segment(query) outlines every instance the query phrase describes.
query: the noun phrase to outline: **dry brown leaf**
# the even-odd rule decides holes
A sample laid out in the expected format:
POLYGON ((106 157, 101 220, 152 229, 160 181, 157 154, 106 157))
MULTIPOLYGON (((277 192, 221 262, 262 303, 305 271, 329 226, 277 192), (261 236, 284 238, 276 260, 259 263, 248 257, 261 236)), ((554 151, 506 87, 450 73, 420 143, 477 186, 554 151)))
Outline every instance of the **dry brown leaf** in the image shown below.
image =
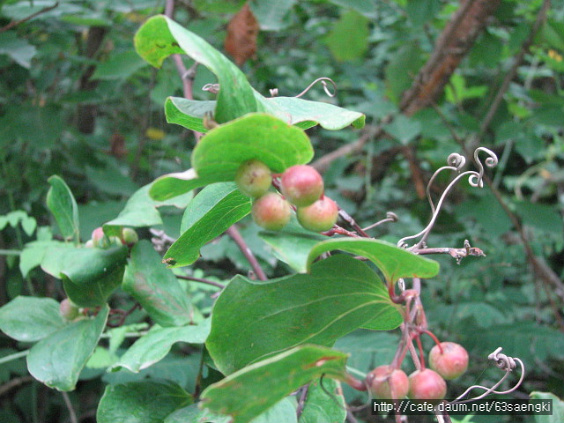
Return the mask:
POLYGON ((233 57, 237 65, 241 66, 247 59, 254 57, 256 50, 256 42, 259 29, 259 25, 247 2, 237 14, 233 16, 227 27, 227 35, 224 46, 226 51, 233 57))

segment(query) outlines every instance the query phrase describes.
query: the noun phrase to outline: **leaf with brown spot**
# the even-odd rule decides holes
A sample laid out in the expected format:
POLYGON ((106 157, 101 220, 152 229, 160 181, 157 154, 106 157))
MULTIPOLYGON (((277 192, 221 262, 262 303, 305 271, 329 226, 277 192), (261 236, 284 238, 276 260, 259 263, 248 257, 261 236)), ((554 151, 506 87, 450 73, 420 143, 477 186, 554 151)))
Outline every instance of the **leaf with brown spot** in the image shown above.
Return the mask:
POLYGON ((246 60, 255 56, 256 50, 256 41, 259 30, 259 25, 247 2, 237 14, 233 16, 227 27, 227 35, 224 46, 226 52, 231 55, 239 66, 243 65, 246 60))

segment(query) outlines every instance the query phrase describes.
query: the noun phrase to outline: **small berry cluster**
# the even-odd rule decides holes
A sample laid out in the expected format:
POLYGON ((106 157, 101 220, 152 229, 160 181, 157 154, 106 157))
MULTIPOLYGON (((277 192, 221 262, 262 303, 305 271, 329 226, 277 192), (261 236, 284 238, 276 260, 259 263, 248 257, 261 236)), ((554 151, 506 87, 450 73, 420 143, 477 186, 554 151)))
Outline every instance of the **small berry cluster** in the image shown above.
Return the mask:
POLYGON ((138 242, 139 238, 137 233, 134 229, 126 227, 122 228, 121 237, 113 236, 109 237, 105 235, 102 227, 98 227, 93 230, 90 240, 85 243, 85 247, 89 248, 93 248, 107 249, 113 246, 126 245, 130 247, 138 242))
POLYGON ((447 388, 445 380, 450 380, 460 376, 467 370, 469 358, 467 351, 460 345, 452 342, 443 342, 434 346, 429 353, 429 363, 431 368, 422 368, 415 371, 408 377, 404 371, 391 365, 383 365, 376 368, 366 376, 365 384, 376 399, 400 399, 406 396, 412 399, 441 400, 446 396, 447 388))
POLYGON ((292 210, 292 204, 295 208, 298 220, 303 227, 312 231, 321 232, 330 230, 336 223, 339 211, 336 203, 324 194, 324 185, 322 177, 313 167, 306 165, 295 165, 285 170, 280 176, 279 184, 282 195, 270 190, 274 176, 268 166, 259 160, 253 159, 241 164, 236 174, 235 181, 240 191, 244 194, 254 199, 252 210, 252 217, 259 226, 269 230, 280 230, 289 222, 292 210))

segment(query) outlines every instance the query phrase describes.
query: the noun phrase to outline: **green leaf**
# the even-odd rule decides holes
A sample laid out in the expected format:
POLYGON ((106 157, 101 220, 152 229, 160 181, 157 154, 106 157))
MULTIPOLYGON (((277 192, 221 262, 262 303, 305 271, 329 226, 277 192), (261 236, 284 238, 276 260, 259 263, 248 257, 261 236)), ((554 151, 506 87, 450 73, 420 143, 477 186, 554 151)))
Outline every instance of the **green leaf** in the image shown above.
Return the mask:
POLYGON ((260 25, 261 30, 272 31, 278 31, 287 26, 284 22, 284 19, 297 0, 278 0, 275 2, 268 0, 257 0, 250 3, 251 10, 258 21, 260 25))
POLYGON ((117 246, 104 250, 97 248, 86 248, 54 249, 47 252, 41 264, 43 270, 55 277, 63 280, 64 288, 69 298, 77 305, 83 307, 92 307, 103 305, 115 289, 121 284, 128 252, 127 247, 123 246, 117 246))
POLYGON ((546 392, 533 391, 530 395, 530 400, 543 400, 552 402, 552 415, 544 415, 536 414, 534 415, 535 423, 559 423, 564 421, 564 402, 554 394, 546 392))
POLYGON ((94 350, 104 329, 110 308, 106 305, 100 310, 95 318, 80 320, 70 324, 45 338, 32 347, 27 357, 27 364, 29 372, 38 380, 50 387, 62 391, 69 391, 74 389, 80 374, 94 350))
POLYGON ((51 298, 39 298, 33 297, 19 296, 0 308, 0 330, 10 337, 18 341, 27 342, 33 342, 38 341, 46 337, 65 326, 66 322, 59 313, 59 303, 51 298))
POLYGON ((413 79, 413 75, 416 75, 423 63, 421 49, 417 43, 413 42, 408 42, 396 53, 393 56, 385 70, 386 94, 391 101, 395 104, 399 104, 402 95, 411 85, 413 79))
POLYGON ((121 368, 126 368, 132 372, 137 373, 141 370, 146 368, 163 359, 169 352, 173 344, 180 342, 184 342, 194 344, 203 344, 208 336, 210 329, 209 319, 196 326, 173 327, 165 328, 155 325, 148 333, 137 340, 126 352, 111 368, 111 370, 118 370, 121 368))
POLYGON ((97 423, 162 423, 167 416, 178 409, 192 403, 192 397, 180 386, 171 382, 151 380, 146 380, 116 385, 107 386, 99 404, 96 417, 97 423))
POLYGON ((431 19, 440 11, 441 5, 440 0, 407 0, 407 5, 406 10, 408 18, 417 26, 421 26, 431 19))
POLYGON ((123 210, 119 213, 118 217, 104 224, 104 228, 111 226, 149 227, 163 224, 158 208, 162 206, 172 205, 180 208, 184 208, 192 198, 192 193, 187 193, 182 196, 178 196, 170 201, 157 201, 151 198, 149 192, 151 188, 151 183, 141 188, 132 195, 127 202, 123 210))
POLYGON ((165 103, 165 113, 167 122, 180 125, 188 129, 202 133, 208 132, 203 123, 203 119, 207 114, 212 113, 216 105, 216 101, 198 101, 176 97, 168 97, 165 103))
POLYGON ((108 61, 98 64, 94 73, 91 78, 94 79, 107 80, 122 79, 126 79, 131 75, 147 64, 133 51, 126 51, 124 52, 119 52, 111 57, 108 61))
POLYGON ((326 239, 326 237, 318 234, 313 233, 304 229, 298 224, 292 221, 281 231, 276 233, 268 232, 263 232, 258 236, 272 247, 274 256, 282 261, 298 272, 305 273, 307 270, 307 261, 308 255, 312 248, 320 242, 326 239))
POLYGON ((25 39, 17 38, 15 30, 6 32, 0 33, 0 55, 4 54, 10 56, 12 60, 13 60, 21 66, 27 69, 31 68, 31 59, 37 54, 37 49, 32 45, 28 43, 25 39))
POLYGON ((248 82, 245 76, 238 67, 203 39, 164 16, 155 16, 146 21, 135 36, 135 46, 138 53, 153 66, 160 67, 165 58, 172 54, 179 53, 185 53, 199 63, 205 66, 216 75, 221 88, 218 95, 214 119, 220 123, 227 122, 248 113, 262 111, 255 98, 254 91, 248 82))
POLYGON ((25 278, 32 269, 40 265, 49 250, 63 248, 72 248, 71 244, 58 241, 35 241, 26 244, 20 255, 19 268, 22 275, 25 278))
POLYGON ((373 19, 377 17, 378 10, 376 4, 376 0, 329 0, 329 2, 342 7, 346 8, 350 8, 355 10, 365 16, 373 19))
POLYGON ((345 375, 345 366, 347 355, 329 348, 312 345, 304 345, 279 354, 275 356, 246 367, 205 389, 201 396, 203 406, 216 413, 230 415, 233 423, 247 423, 300 387, 323 374, 328 377, 343 379, 345 375))
POLYGON ((78 242, 79 234, 79 227, 78 206, 71 191, 62 178, 55 175, 47 179, 51 186, 47 195, 47 206, 53 215, 64 238, 67 239, 73 238, 78 242))
POLYGON ((188 298, 178 281, 175 275, 162 264, 160 255, 156 252, 149 241, 142 240, 132 248, 130 259, 124 278, 123 289, 134 297, 142 306, 156 323, 162 326, 182 326, 192 322, 192 308, 188 298))
POLYGON ((212 317, 212 330, 206 342, 206 346, 218 369, 225 374, 230 374, 249 364, 298 345, 308 343, 331 346, 336 339, 377 318, 382 330, 393 329, 401 323, 401 317, 396 305, 391 302, 385 286, 375 273, 366 264, 345 255, 337 255, 315 264, 310 274, 300 274, 264 282, 251 281, 241 276, 235 277, 222 292, 214 305, 212 317))
POLYGON ((218 423, 231 423, 231 420, 229 416, 219 416, 206 409, 201 409, 197 404, 193 404, 177 410, 166 417, 163 423, 180 423, 195 422, 218 423))
POLYGON ((523 220, 525 224, 547 232, 551 232, 562 233, 564 230, 564 225, 560 213, 554 208, 545 204, 540 204, 523 201, 515 204, 517 213, 523 220))
POLYGON ((313 149, 309 140, 304 131, 288 124, 272 116, 264 114, 250 114, 246 116, 215 128, 202 138, 192 153, 192 165, 195 170, 178 174, 170 174, 156 180, 151 188, 150 193, 153 198, 159 200, 167 199, 184 192, 216 182, 234 181, 236 172, 242 162, 252 159, 258 159, 265 163, 273 172, 280 173, 290 166, 308 163, 313 157, 313 149))
POLYGON ((369 24, 369 20, 359 12, 351 9, 345 12, 335 24, 325 40, 333 56, 339 61, 347 61, 362 58, 366 52, 368 47, 369 24))
POLYGON ((175 241, 164 256, 164 260, 172 267, 177 267, 189 265, 195 262, 200 257, 200 249, 206 244, 220 235, 232 225, 250 213, 251 209, 251 200, 240 192, 234 183, 219 183, 208 186, 201 191, 188 206, 184 214, 181 228, 183 232, 179 239, 175 241))
MULTIPOLYGON (((318 124, 327 130, 339 130, 351 125, 356 128, 362 128, 365 124, 365 114, 345 109, 328 103, 312 101, 294 97, 280 97, 266 98, 255 92, 256 99, 272 114, 288 123, 304 129, 310 128, 318 124)), ((169 97, 165 104, 165 110, 167 122, 180 125, 188 129, 200 132, 208 131, 203 125, 203 119, 206 113, 212 111, 216 103, 212 101, 197 101, 174 97, 169 97)))
POLYGON ((346 405, 339 382, 333 379, 324 378, 311 383, 308 387, 307 395, 302 414, 300 416, 299 423, 325 423, 329 422, 336 423, 343 423, 346 418, 346 405), (327 392, 332 393, 330 397, 327 392), (321 385, 323 382, 323 388, 321 385))
POLYGON ((401 278, 411 278, 415 277, 426 278, 430 278, 436 276, 439 271, 439 264, 434 261, 414 254, 403 249, 383 241, 372 239, 343 238, 324 241, 318 244, 311 250, 308 260, 308 267, 310 267, 314 260, 323 253, 335 250, 339 250, 353 254, 360 255, 367 258, 375 264, 383 274, 386 280, 394 282, 401 278))
POLYGON ((420 122, 411 119, 404 115, 400 114, 390 123, 384 126, 385 131, 404 145, 406 145, 412 140, 418 136, 421 132, 421 126, 420 122))

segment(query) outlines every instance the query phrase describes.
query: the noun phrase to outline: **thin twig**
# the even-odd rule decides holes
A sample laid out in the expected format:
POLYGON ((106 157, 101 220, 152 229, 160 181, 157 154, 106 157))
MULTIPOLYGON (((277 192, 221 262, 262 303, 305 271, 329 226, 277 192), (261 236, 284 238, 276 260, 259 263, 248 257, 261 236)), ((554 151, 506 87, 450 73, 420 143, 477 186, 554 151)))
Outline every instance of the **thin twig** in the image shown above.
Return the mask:
POLYGON ((232 225, 226 232, 235 242, 251 266, 258 279, 263 281, 267 280, 266 275, 252 251, 248 246, 236 226, 237 225, 232 225))
POLYGON ((66 406, 69 413, 69 416, 71 423, 78 423, 78 419, 67 392, 62 391, 64 392, 61 392, 66 406))
POLYGON ((10 22, 10 23, 0 29, 0 33, 4 32, 20 24, 28 21, 42 14, 50 11, 54 9, 59 6, 59 2, 56 2, 54 5, 46 7, 31 15, 27 17, 20 20, 10 22))
POLYGON ((224 287, 226 286, 220 283, 207 279, 198 278, 189 276, 181 275, 176 275, 177 278, 180 279, 192 281, 206 284, 222 289, 226 288, 224 287))
POLYGON ((0 397, 2 396, 11 390, 20 386, 26 383, 32 382, 35 379, 31 376, 25 376, 23 377, 15 378, 0 386, 0 397))

